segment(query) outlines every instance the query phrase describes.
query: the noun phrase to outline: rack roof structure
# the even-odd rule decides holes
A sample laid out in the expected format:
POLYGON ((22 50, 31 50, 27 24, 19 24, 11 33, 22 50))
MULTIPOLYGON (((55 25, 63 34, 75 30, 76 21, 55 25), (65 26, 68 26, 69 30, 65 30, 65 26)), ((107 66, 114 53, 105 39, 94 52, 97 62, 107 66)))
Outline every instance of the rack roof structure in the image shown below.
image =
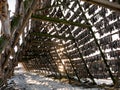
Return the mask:
POLYGON ((111 78, 114 84, 118 83, 115 77, 120 77, 120 37, 120 4, 119 0, 27 0, 23 1, 17 0, 16 7, 15 15, 11 19, 11 32, 12 34, 9 40, 2 36, 0 40, 1 58, 1 68, 3 69, 0 71, 5 73, 5 78, 8 78, 7 75, 11 75, 14 71, 14 67, 20 62, 22 63, 26 70, 34 72, 44 73, 46 76, 51 74, 57 77, 61 77, 66 76, 70 80, 75 76, 80 83, 80 78, 90 78, 94 84, 96 83, 94 79, 97 78, 111 78))

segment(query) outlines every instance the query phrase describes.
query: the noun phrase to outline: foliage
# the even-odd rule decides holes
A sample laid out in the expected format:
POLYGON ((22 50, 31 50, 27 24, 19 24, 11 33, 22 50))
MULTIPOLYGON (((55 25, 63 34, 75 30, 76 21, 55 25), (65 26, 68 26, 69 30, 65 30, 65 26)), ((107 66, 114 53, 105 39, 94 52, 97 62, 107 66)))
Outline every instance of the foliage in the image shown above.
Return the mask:
POLYGON ((28 5, 29 7, 32 0, 25 0, 24 3, 24 9, 26 10, 28 7, 28 5))
POLYGON ((6 45, 7 44, 7 40, 3 37, 0 37, 0 53, 1 53, 3 49, 6 45))
POLYGON ((14 16, 11 22, 11 29, 12 31, 15 27, 19 26, 18 25, 21 17, 18 15, 19 16, 14 16))

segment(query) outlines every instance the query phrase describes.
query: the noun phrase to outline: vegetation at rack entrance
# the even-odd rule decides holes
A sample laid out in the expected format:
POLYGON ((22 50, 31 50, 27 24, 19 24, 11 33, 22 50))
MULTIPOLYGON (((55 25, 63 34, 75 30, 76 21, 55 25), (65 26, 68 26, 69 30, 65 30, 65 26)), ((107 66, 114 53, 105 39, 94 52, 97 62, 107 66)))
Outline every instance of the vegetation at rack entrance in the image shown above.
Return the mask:
POLYGON ((120 51, 120 15, 118 11, 120 9, 118 1, 105 0, 102 2, 98 0, 93 0, 89 1, 85 0, 28 0, 16 0, 15 11, 14 15, 10 19, 10 24, 6 18, 6 23, 2 23, 2 30, 8 31, 9 34, 9 27, 4 27, 11 25, 10 30, 11 33, 10 38, 5 32, 0 34, 0 75, 2 84, 6 84, 6 80, 12 76, 14 71, 14 67, 20 62, 22 63, 27 72, 33 72, 56 78, 60 80, 66 80, 70 83, 73 84, 77 83, 78 85, 82 85, 86 87, 98 87, 99 85, 97 80, 111 80, 111 85, 109 82, 109 85, 101 83, 99 87, 109 87, 120 88, 120 55, 119 57, 120 51))

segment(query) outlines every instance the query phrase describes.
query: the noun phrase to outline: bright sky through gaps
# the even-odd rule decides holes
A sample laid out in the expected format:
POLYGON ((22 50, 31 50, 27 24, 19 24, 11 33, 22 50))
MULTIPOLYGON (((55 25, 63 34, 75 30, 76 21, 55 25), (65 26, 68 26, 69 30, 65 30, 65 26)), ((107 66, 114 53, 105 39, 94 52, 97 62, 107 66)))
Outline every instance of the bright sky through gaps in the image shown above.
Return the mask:
POLYGON ((8 0, 9 8, 9 9, 11 12, 10 11, 10 15, 11 17, 14 13, 15 9, 15 1, 17 0, 8 0))

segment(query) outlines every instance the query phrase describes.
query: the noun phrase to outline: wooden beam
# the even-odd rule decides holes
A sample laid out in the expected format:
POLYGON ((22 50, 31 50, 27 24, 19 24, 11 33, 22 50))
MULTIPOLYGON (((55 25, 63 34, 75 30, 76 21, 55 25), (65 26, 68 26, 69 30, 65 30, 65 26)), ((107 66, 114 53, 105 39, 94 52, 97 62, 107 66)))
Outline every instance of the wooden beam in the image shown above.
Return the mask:
POLYGON ((84 28, 88 28, 92 26, 91 25, 83 24, 75 22, 64 20, 66 19, 61 19, 57 18, 49 17, 41 15, 33 15, 32 18, 33 19, 41 21, 47 21, 53 23, 58 23, 68 25, 76 26, 84 28))

